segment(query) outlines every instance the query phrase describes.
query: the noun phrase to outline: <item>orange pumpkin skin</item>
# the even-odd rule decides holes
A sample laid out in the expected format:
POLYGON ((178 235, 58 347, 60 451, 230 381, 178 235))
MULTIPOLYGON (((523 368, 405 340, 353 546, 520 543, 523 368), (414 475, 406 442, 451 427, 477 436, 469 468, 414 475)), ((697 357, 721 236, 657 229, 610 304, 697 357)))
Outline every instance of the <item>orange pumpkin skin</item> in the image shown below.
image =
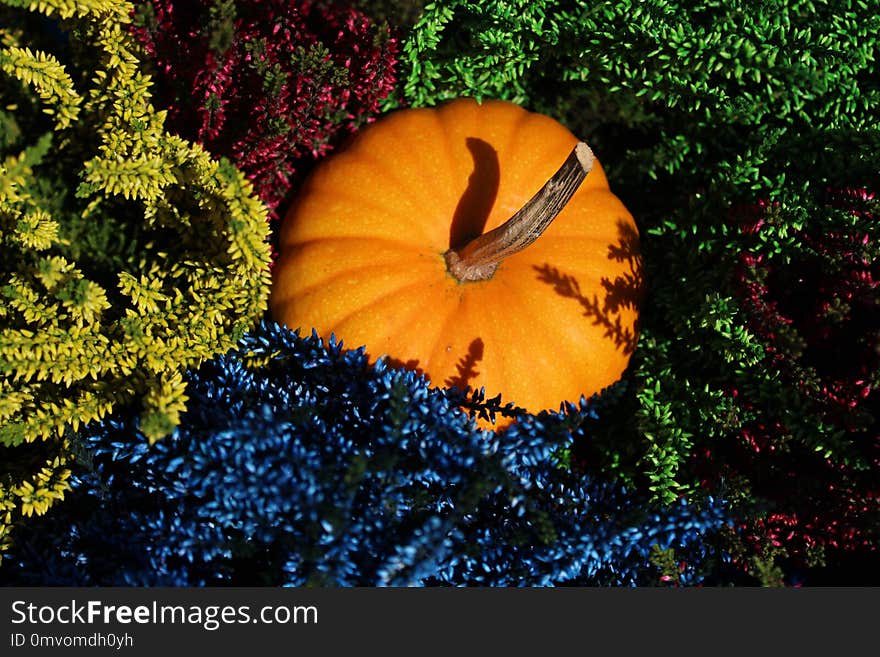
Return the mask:
POLYGON ((563 210, 538 241, 504 260, 490 280, 461 283, 447 271, 443 253, 508 220, 555 173, 579 139, 557 121, 507 102, 458 99, 434 109, 406 109, 391 113, 360 132, 345 149, 324 160, 306 182, 281 226, 270 301, 272 317, 288 326, 339 338, 349 349, 364 345, 372 361, 382 357, 427 374, 434 386, 469 386, 535 413, 592 395, 621 378, 635 345, 642 277, 637 227, 630 213, 611 191, 599 161, 563 210))

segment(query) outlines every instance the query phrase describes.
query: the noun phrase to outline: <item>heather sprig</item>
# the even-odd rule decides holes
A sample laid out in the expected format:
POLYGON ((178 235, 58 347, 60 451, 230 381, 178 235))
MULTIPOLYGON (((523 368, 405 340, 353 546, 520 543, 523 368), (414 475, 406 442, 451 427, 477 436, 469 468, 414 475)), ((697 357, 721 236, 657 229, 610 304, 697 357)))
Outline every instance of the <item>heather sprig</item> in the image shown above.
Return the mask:
POLYGON ((387 26, 374 23, 365 14, 353 8, 307 0, 270 0, 262 3, 243 0, 149 0, 138 5, 135 16, 136 33, 155 69, 156 105, 168 111, 168 128, 181 136, 199 142, 214 155, 228 157, 244 173, 272 214, 287 194, 294 179, 377 112, 380 102, 394 88, 398 42, 387 26))
POLYGON ((362 349, 348 350, 312 335, 304 338, 279 325, 266 324, 245 338, 237 350, 207 363, 189 374, 187 411, 174 435, 152 446, 134 437, 136 427, 124 417, 110 418, 79 433, 84 451, 69 501, 56 513, 22 528, 0 575, 6 583, 109 585, 547 585, 559 583, 614 584, 658 583, 655 550, 671 550, 692 555, 681 580, 699 582, 712 559, 723 558, 711 540, 729 521, 724 503, 709 498, 699 505, 681 501, 670 507, 654 506, 615 483, 559 466, 558 455, 596 412, 586 404, 524 418, 505 434, 479 430, 461 407, 465 393, 436 389, 415 373, 379 365, 371 368, 362 349))

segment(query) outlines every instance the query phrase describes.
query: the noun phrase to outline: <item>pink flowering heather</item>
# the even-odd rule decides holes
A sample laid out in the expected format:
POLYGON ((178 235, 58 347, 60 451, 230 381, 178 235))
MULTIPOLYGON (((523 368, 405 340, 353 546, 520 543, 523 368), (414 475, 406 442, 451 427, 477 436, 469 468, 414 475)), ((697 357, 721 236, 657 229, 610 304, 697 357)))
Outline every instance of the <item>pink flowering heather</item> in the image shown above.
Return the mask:
POLYGON ((865 190, 829 191, 824 208, 827 217, 807 216, 795 220, 776 204, 762 204, 739 214, 744 234, 753 248, 740 254, 735 286, 750 329, 766 346, 765 385, 730 392, 744 400, 740 406, 752 417, 742 425, 739 450, 726 456, 726 476, 733 480, 747 471, 754 495, 765 500, 770 510, 744 532, 754 547, 783 548, 787 556, 807 561, 829 550, 857 551, 874 549, 880 511, 880 482, 876 477, 880 463, 880 233, 874 196, 865 190))
POLYGON ((278 208, 298 176, 348 134, 370 119, 394 86, 398 41, 386 28, 378 26, 357 10, 306 0, 150 0, 140 5, 135 19, 136 32, 155 69, 156 105, 168 111, 167 127, 182 136, 200 142, 213 154, 230 158, 254 184, 257 193, 277 219, 278 208))

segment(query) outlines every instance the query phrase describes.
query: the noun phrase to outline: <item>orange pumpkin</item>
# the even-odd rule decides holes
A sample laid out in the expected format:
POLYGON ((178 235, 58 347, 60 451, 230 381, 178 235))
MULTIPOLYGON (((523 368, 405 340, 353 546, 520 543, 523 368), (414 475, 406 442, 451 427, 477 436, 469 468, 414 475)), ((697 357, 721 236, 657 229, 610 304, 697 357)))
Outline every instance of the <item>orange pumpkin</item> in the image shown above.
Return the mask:
POLYGON ((281 225, 270 303, 273 318, 293 328, 334 335, 350 348, 364 346, 372 360, 388 356, 394 363, 425 372, 435 386, 470 386, 534 412, 591 395, 621 378, 636 343, 641 273, 637 227, 630 213, 609 189, 606 175, 587 147, 559 122, 507 102, 458 99, 435 108, 396 110, 360 132, 347 147, 324 160, 305 183, 281 225), (519 225, 514 236, 498 236, 523 207, 543 206, 543 226, 519 225), (559 198, 560 175, 581 165, 580 180, 566 180, 568 198, 559 198))

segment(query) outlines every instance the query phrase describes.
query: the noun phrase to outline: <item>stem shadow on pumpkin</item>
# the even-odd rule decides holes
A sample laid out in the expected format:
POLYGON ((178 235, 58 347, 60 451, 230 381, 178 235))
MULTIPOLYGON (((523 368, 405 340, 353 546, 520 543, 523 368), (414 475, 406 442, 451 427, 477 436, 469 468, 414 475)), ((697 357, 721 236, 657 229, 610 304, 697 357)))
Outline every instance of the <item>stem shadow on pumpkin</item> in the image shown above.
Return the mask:
POLYGON ((628 355, 634 352, 638 336, 638 323, 633 327, 623 326, 619 313, 624 308, 637 309, 644 294, 644 283, 639 252, 639 240, 637 232, 629 225, 621 221, 618 224, 618 242, 608 246, 608 259, 627 264, 627 270, 612 279, 603 276, 599 282, 604 291, 602 298, 596 293, 590 295, 583 292, 577 277, 561 271, 549 263, 534 267, 538 274, 538 280, 552 285, 556 293, 563 297, 576 300, 581 306, 586 317, 605 328, 605 336, 613 341, 615 345, 628 355))
POLYGON ((450 228, 449 243, 450 250, 460 248, 474 238, 483 234, 489 216, 496 199, 500 181, 500 166, 497 151, 487 142, 477 138, 470 137, 465 140, 473 160, 474 168, 469 178, 467 187, 461 197, 454 212, 450 228))

